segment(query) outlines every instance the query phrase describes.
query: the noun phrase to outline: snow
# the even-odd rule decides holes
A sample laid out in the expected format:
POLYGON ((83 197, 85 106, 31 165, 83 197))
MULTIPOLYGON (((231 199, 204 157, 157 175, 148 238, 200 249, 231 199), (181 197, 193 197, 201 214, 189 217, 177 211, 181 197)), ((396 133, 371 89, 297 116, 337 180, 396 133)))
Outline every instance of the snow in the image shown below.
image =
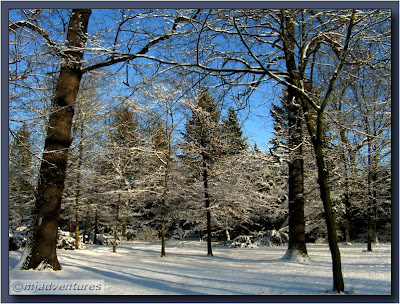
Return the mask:
MULTIPOLYGON (((91 280, 105 280, 105 294, 128 295, 323 295, 332 294, 332 284, 331 257, 327 244, 307 244, 310 260, 294 262, 283 258, 286 252, 286 246, 246 248, 231 248, 213 247, 214 257, 208 256, 206 242, 190 241, 167 241, 167 258, 160 258, 161 242, 147 242, 127 241, 118 246, 117 253, 112 253, 112 246, 89 245, 86 250, 58 250, 58 257, 63 269, 59 271, 20 271, 17 266, 23 255, 23 251, 10 252, 10 280, 91 280)), ((346 292, 355 295, 391 295, 391 244, 374 245, 373 252, 365 252, 366 244, 345 245, 340 246, 346 292)))

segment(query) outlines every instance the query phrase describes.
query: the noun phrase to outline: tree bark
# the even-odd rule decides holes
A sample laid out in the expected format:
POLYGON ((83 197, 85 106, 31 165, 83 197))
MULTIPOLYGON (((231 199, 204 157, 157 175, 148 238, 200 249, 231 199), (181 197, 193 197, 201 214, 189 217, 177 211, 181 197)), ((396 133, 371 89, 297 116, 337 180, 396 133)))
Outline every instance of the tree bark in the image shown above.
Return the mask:
MULTIPOLYGON (((79 150, 79 158, 77 172, 76 183, 77 191, 76 189, 75 206, 75 248, 79 250, 79 233, 80 229, 79 222, 80 219, 79 214, 79 204, 81 188, 81 171, 83 160, 83 138, 80 139, 79 150)), ((81 121, 80 124, 80 128, 81 136, 83 136, 83 121, 81 121)))
POLYGON ((85 45, 87 28, 91 12, 91 9, 74 9, 71 15, 68 29, 66 45, 68 49, 65 53, 64 62, 61 67, 60 73, 57 81, 55 94, 52 100, 52 111, 50 115, 42 162, 40 167, 39 178, 35 201, 33 226, 28 246, 30 250, 20 269, 35 269, 39 267, 49 267, 55 270, 61 269, 56 252, 58 223, 65 180, 69 148, 72 141, 71 129, 74 112, 74 104, 76 100, 82 75, 81 64, 83 53, 81 47, 85 45))
POLYGON ((320 196, 324 206, 327 227, 328 233, 328 240, 332 258, 333 282, 333 289, 338 292, 344 292, 344 284, 342 272, 340 251, 338 247, 336 227, 335 220, 335 216, 332 210, 332 204, 330 196, 330 192, 328 184, 328 173, 324 163, 324 160, 322 146, 322 141, 318 140, 314 140, 314 146, 317 159, 318 173, 318 179, 320 187, 320 196))
MULTIPOLYGON (((288 112, 288 123, 289 133, 288 144, 290 149, 289 176, 289 239, 288 250, 286 254, 287 258, 299 256, 308 257, 305 240, 304 200, 304 175, 302 145, 303 138, 302 131, 301 102, 298 95, 294 89, 288 86, 287 91, 286 111, 288 112)), ((281 15, 282 35, 286 66, 290 76, 287 80, 290 84, 298 86, 301 76, 298 70, 295 57, 295 19, 296 13, 291 10, 284 10, 281 15)))
POLYGON ((318 183, 320 187, 320 196, 323 203, 326 223, 327 225, 328 237, 328 241, 332 259, 333 283, 333 290, 339 292, 344 292, 344 283, 342 271, 340 251, 338 246, 336 229, 335 216, 332 209, 332 205, 328 180, 329 174, 324 162, 323 143, 323 131, 322 127, 323 117, 323 111, 317 112, 316 125, 315 127, 313 123, 308 104, 303 99, 302 103, 303 105, 304 115, 309 133, 311 137, 316 157, 318 172, 318 183))
POLYGON ((293 91, 289 87, 288 92, 289 104, 288 108, 289 120, 288 118, 289 136, 290 157, 289 168, 289 235, 288 250, 285 257, 299 256, 308 257, 306 246, 305 237, 304 201, 304 165, 302 147, 302 129, 301 108, 293 91))

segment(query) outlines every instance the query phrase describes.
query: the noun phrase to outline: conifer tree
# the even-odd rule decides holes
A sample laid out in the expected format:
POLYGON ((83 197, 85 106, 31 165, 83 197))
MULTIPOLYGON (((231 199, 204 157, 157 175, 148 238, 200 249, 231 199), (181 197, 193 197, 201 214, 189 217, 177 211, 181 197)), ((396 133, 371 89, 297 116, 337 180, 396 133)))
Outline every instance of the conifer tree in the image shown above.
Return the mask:
POLYGON ((246 151, 248 146, 246 142, 246 138, 243 137, 243 132, 234 109, 231 106, 228 110, 228 115, 227 119, 223 121, 222 128, 222 135, 225 142, 225 149, 224 153, 227 155, 232 155, 240 153, 246 151))
POLYGON ((21 225, 26 215, 29 214, 29 203, 33 198, 33 176, 31 171, 32 167, 32 154, 30 150, 32 144, 31 139, 31 134, 25 121, 22 126, 14 133, 11 139, 9 154, 9 189, 10 211, 10 226, 15 225, 21 225))
POLYGON ((183 135, 185 141, 184 150, 184 162, 191 167, 197 177, 202 180, 203 186, 203 192, 206 210, 207 233, 208 237, 207 239, 208 255, 213 255, 212 251, 211 242, 212 231, 211 226, 211 219, 209 181, 212 165, 220 155, 221 147, 221 127, 219 123, 220 113, 216 100, 212 98, 207 88, 200 95, 196 103, 191 106, 191 115, 185 125, 186 131, 183 135))

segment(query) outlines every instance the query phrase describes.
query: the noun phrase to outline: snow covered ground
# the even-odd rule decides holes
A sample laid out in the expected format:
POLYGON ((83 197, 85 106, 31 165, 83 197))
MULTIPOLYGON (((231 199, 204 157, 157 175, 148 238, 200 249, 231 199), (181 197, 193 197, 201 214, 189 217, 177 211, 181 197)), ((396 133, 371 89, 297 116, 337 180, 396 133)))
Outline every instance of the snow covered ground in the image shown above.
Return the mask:
MULTIPOLYGON (((23 253, 22 251, 10 252, 10 280, 100 280, 104 280, 105 286, 104 294, 133 295, 279 295, 322 295, 331 294, 332 284, 331 258, 328 246, 324 244, 307 244, 310 260, 301 262, 288 261, 282 259, 286 251, 286 246, 249 248, 213 248, 214 257, 207 256, 206 242, 187 241, 183 243, 176 241, 167 241, 167 258, 160 258, 160 242, 126 242, 118 246, 117 253, 112 253, 112 246, 91 246, 86 250, 58 250, 59 260, 64 269, 60 271, 19 271, 17 265, 23 253)), ((366 244, 354 244, 353 246, 341 245, 342 266, 347 292, 356 295, 391 295, 391 244, 376 245, 372 253, 365 252, 366 244)))

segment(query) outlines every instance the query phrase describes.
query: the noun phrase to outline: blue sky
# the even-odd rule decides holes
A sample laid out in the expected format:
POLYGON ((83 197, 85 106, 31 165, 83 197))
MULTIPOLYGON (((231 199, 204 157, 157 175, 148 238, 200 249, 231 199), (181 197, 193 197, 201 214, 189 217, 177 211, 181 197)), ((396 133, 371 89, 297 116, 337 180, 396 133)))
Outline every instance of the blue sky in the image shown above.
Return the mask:
MULTIPOLYGON (((243 126, 244 135, 248 137, 248 142, 250 146, 253 146, 256 141, 259 148, 263 150, 267 150, 266 144, 272 136, 271 132, 272 130, 272 122, 269 115, 269 109, 272 101, 276 100, 276 94, 273 92, 277 89, 265 83, 259 87, 260 91, 256 91, 250 98, 249 103, 251 107, 241 110, 238 116, 243 126)), ((103 10, 93 10, 95 18, 91 18, 89 25, 89 32, 94 33, 98 33, 102 30, 99 28, 106 29, 112 27, 107 25, 103 22, 107 19, 101 17, 103 10)), ((63 40, 58 35, 51 35, 53 40, 63 40)), ((68 11, 64 11, 66 21, 68 17, 68 11)), ((111 67, 111 69, 116 69, 119 65, 111 67)), ((50 32, 54 32, 55 28, 53 29, 49 29, 50 32)), ((57 25, 61 24, 55 20, 54 21, 57 25)), ((114 12, 116 18, 119 13, 114 12)), ((112 44, 112 39, 108 41, 112 44)), ((113 93, 109 92, 109 96, 113 93)))

